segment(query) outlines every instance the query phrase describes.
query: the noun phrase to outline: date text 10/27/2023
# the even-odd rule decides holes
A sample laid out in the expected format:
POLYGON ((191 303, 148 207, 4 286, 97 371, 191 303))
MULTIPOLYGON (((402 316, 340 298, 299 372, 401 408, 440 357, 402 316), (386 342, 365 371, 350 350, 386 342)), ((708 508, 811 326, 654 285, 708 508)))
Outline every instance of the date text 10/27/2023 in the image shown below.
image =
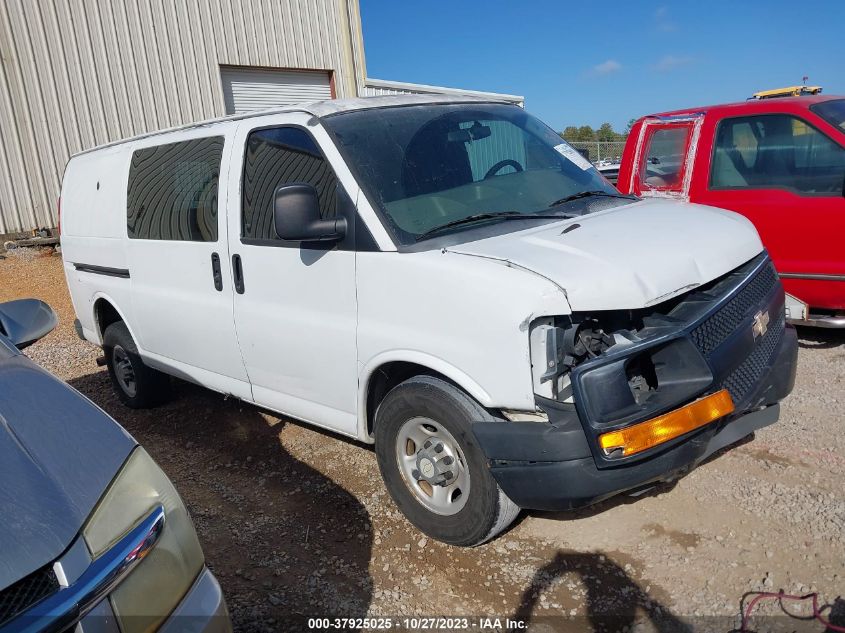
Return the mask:
POLYGON ((528 629, 528 621, 516 619, 495 617, 426 617, 419 616, 408 617, 341 618, 308 618, 308 630, 397 630, 413 632, 427 632, 461 630, 469 630, 486 631, 492 633, 504 632, 528 629))

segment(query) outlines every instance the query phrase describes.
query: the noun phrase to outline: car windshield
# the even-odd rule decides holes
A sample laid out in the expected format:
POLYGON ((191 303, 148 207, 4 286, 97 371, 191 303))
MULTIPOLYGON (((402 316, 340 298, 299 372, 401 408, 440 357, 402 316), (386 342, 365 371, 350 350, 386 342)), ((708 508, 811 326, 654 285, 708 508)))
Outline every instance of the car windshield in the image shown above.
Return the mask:
POLYGON ((810 109, 826 121, 845 132, 845 99, 836 99, 812 105, 810 109))
MULTIPOLYGON (((597 171, 583 155, 562 140, 558 134, 517 106, 500 104, 464 103, 375 108, 334 115, 323 119, 368 197, 400 244, 411 244, 444 226, 444 233, 464 230, 475 226, 475 219, 485 223, 503 222, 515 215, 563 213, 592 196, 620 195, 597 171), (584 192, 594 192, 565 203, 566 198, 584 192)), ((515 222, 514 228, 524 228, 524 222, 515 222)))

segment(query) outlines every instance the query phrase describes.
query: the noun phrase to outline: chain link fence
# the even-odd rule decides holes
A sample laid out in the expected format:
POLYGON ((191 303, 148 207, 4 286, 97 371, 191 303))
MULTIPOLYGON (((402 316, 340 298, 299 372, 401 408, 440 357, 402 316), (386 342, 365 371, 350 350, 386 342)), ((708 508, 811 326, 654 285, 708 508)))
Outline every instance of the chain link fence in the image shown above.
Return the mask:
POLYGON ((620 141, 566 141, 571 145, 583 153, 589 160, 595 164, 604 161, 610 162, 620 160, 623 152, 626 141, 621 139, 620 141))

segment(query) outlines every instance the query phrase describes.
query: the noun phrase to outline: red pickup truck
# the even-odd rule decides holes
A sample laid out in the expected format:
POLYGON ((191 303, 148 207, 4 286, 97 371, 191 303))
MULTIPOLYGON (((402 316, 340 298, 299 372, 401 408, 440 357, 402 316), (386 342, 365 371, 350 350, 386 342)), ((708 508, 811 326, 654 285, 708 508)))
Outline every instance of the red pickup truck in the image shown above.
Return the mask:
POLYGON ((621 192, 646 197, 667 197, 724 208, 742 214, 754 223, 778 270, 787 292, 787 316, 793 323, 845 329, 845 97, 813 96, 769 99, 681 110, 641 117, 632 128, 623 155, 617 186, 621 192))

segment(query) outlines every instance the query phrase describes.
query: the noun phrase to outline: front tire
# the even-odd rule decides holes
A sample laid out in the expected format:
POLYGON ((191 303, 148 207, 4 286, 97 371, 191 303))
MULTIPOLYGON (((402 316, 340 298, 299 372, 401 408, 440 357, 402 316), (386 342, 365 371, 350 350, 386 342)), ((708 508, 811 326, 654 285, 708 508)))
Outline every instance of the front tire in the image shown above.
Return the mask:
POLYGON ((377 408, 375 424, 375 450, 380 470, 388 491, 396 504, 409 521, 430 537, 453 545, 474 546, 491 539, 507 527, 517 516, 519 509, 503 492, 489 471, 486 457, 478 445, 471 429, 471 423, 493 420, 485 409, 455 386, 439 378, 424 375, 411 378, 392 389, 377 408))
POLYGON ((170 395, 170 376, 146 366, 138 353, 137 347, 125 323, 121 321, 108 326, 103 336, 103 349, 109 374, 114 388, 121 401, 127 406, 134 409, 142 409, 154 407, 167 401, 170 395))

